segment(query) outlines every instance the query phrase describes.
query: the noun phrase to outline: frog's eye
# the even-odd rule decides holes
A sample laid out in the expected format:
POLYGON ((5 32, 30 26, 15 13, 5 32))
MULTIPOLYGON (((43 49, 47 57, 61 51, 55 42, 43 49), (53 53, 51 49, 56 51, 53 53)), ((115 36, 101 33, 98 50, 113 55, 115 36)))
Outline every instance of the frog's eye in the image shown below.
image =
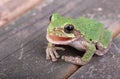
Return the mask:
POLYGON ((64 30, 64 32, 68 33, 72 33, 74 29, 74 26, 70 24, 66 24, 68 25, 65 25, 64 30))
POLYGON ((49 18, 50 22, 52 19, 52 14, 49 18))

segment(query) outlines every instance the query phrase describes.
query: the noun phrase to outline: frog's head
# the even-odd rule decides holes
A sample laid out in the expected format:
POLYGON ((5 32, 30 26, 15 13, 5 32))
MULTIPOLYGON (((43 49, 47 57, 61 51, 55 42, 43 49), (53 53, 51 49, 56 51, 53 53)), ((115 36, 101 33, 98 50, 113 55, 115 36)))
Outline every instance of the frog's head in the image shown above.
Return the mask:
POLYGON ((47 37, 48 41, 52 42, 53 43, 60 44, 58 43, 64 44, 70 42, 74 39, 75 39, 75 37, 73 33, 73 32, 75 28, 75 19, 67 18, 61 16, 57 14, 53 14, 50 18, 50 22, 51 21, 48 27, 47 32, 47 37))

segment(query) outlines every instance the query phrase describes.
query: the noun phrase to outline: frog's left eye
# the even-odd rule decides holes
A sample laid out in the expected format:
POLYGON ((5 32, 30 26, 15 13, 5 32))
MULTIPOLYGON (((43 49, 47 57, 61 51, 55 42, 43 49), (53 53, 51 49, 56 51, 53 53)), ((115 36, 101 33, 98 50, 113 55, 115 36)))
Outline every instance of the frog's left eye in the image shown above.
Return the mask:
POLYGON ((49 18, 50 22, 52 18, 52 14, 49 18))
POLYGON ((72 33, 74 29, 74 26, 70 24, 66 24, 68 25, 65 25, 64 30, 64 32, 68 33, 72 33))

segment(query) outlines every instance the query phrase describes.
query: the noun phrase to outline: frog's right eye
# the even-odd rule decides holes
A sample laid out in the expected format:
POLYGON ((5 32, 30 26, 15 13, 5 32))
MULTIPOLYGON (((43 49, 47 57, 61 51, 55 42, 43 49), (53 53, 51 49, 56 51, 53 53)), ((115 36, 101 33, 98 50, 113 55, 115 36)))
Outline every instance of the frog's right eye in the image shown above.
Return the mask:
POLYGON ((52 14, 49 18, 50 22, 52 19, 52 14))
POLYGON ((72 33, 74 29, 74 26, 70 24, 66 24, 68 25, 65 25, 64 30, 64 32, 68 33, 72 33))

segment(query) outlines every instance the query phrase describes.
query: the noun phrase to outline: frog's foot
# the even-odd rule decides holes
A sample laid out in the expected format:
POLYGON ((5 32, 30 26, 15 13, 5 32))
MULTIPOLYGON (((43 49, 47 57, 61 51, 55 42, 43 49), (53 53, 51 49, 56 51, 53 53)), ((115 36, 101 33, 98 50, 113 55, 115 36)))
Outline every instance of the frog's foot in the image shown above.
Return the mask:
POLYGON ((95 54, 100 55, 98 56, 102 56, 107 53, 109 49, 111 46, 111 44, 109 44, 108 48, 103 48, 99 46, 97 46, 98 50, 96 50, 95 54))
POLYGON ((79 65, 83 65, 87 63, 87 62, 82 61, 82 59, 81 58, 77 56, 78 57, 68 56, 62 56, 61 59, 62 59, 66 62, 69 62, 73 64, 79 65))
POLYGON ((49 60, 51 59, 53 61, 58 61, 56 60, 60 57, 59 54, 55 51, 58 50, 66 50, 64 48, 60 47, 52 46, 48 46, 46 49, 46 59, 49 60))
POLYGON ((102 56, 108 52, 109 48, 107 48, 103 50, 96 50, 95 54, 100 55, 98 56, 102 56))

